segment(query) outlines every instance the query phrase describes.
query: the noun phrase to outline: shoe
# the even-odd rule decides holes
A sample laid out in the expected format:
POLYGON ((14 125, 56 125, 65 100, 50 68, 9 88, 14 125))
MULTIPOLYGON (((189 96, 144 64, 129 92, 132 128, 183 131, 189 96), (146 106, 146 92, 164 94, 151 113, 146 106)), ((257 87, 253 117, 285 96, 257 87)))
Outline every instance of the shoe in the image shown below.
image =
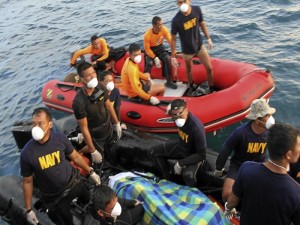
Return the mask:
POLYGON ((190 97, 193 96, 193 92, 195 91, 193 87, 189 87, 186 93, 186 95, 190 97))
POLYGON ((177 85, 171 82, 167 82, 166 81, 165 86, 172 89, 177 89, 177 85))

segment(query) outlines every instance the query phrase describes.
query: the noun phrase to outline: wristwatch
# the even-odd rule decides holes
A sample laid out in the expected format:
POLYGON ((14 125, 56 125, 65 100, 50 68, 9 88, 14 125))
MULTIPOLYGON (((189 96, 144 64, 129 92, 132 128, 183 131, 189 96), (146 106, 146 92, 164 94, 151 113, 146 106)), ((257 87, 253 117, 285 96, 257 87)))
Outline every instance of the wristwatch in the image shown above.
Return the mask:
POLYGON ((94 169, 92 167, 90 171, 89 170, 89 175, 92 175, 94 173, 94 169))

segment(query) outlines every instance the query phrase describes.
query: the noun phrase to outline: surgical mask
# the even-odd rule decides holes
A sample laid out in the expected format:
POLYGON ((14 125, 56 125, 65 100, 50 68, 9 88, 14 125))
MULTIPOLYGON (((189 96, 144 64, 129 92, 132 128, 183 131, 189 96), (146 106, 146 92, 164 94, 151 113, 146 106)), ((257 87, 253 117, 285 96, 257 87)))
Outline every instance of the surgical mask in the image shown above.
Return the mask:
MULTIPOLYGON (((32 128, 32 136, 34 140, 38 141, 42 140, 45 134, 45 133, 42 128, 38 127, 40 126, 36 126, 32 128)), ((48 127, 45 129, 47 130, 49 126, 48 124, 48 127)))
POLYGON ((270 116, 266 122, 265 127, 267 128, 265 129, 269 129, 275 124, 275 120, 273 116, 270 116))
POLYGON ((143 56, 139 55, 135 57, 134 60, 135 63, 138 64, 141 62, 142 57, 143 56))
POLYGON ((91 89, 96 87, 98 85, 98 81, 97 78, 95 78, 91 79, 87 84, 87 87, 91 89))
POLYGON ((120 202, 116 202, 116 203, 111 213, 111 216, 115 218, 119 216, 122 212, 122 209, 120 204, 118 203, 120 202))
POLYGON ((188 11, 189 5, 186 3, 184 3, 180 5, 180 8, 181 12, 186 13, 188 11))
POLYGON ((180 119, 176 119, 175 122, 176 126, 179 127, 183 127, 185 123, 186 120, 182 118, 178 118, 180 119))
POLYGON ((112 91, 114 88, 114 83, 112 80, 110 83, 109 81, 106 85, 106 87, 108 91, 112 91))

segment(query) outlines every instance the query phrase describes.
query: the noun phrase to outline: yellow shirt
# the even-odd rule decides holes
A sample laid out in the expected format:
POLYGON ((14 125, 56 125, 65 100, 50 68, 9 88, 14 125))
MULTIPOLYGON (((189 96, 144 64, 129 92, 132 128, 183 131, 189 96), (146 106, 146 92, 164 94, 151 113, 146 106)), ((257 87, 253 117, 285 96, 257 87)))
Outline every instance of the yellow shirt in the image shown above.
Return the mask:
POLYGON ((129 97, 134 97, 138 96, 143 99, 145 100, 149 100, 151 96, 142 89, 142 84, 140 80, 140 79, 145 80, 147 81, 150 77, 149 75, 144 73, 140 72, 138 65, 130 60, 131 59, 127 58, 122 68, 121 74, 121 78, 122 88, 126 92, 129 97))
POLYGON ((149 29, 145 32, 144 37, 144 49, 147 55, 151 57, 151 58, 155 58, 156 57, 152 50, 151 51, 151 47, 157 46, 162 44, 165 38, 168 42, 170 46, 171 44, 171 35, 167 27, 163 26, 160 32, 156 34, 154 33, 153 32, 152 28, 149 29))
POLYGON ((101 61, 107 59, 109 55, 109 49, 107 44, 104 38, 99 38, 101 44, 99 49, 94 49, 91 44, 85 48, 77 51, 73 54, 70 64, 75 64, 77 58, 83 55, 88 54, 99 55, 103 55, 96 61, 101 61))

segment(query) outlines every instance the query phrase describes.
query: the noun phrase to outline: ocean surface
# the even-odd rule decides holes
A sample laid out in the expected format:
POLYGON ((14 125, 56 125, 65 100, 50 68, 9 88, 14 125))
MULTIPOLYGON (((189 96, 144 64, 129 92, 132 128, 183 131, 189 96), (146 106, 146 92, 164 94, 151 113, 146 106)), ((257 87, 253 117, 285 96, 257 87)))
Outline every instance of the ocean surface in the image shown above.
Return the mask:
MULTIPOLYGON (((43 105, 41 98, 41 91, 44 84, 50 79, 62 79, 75 69, 69 67, 70 51, 75 45, 83 47, 89 44, 90 37, 94 34, 98 34, 106 39, 109 45, 116 47, 127 46, 131 43, 136 42, 142 45, 143 34, 151 25, 152 17, 157 15, 162 17, 164 24, 170 28, 172 18, 178 10, 175 0, 112 0, 108 1, 76 0, 65 0, 61 1, 49 0, 40 1, 36 0, 0 0, 0 103, 0 176, 10 174, 19 174, 19 153, 11 132, 12 127, 15 122, 30 119, 33 108, 43 105)), ((299 113, 300 93, 300 0, 218 0, 198 1, 192 0, 192 4, 200 5, 215 47, 209 52, 212 57, 222 58, 253 63, 261 67, 270 67, 276 83, 276 88, 270 100, 270 104, 277 109, 275 117, 277 121, 286 122, 300 128, 300 117, 299 113)), ((217 152, 219 147, 232 128, 226 128, 219 131, 214 135, 208 134, 209 143, 217 152)), ((54 112, 54 117, 63 117, 62 113, 54 112)))

